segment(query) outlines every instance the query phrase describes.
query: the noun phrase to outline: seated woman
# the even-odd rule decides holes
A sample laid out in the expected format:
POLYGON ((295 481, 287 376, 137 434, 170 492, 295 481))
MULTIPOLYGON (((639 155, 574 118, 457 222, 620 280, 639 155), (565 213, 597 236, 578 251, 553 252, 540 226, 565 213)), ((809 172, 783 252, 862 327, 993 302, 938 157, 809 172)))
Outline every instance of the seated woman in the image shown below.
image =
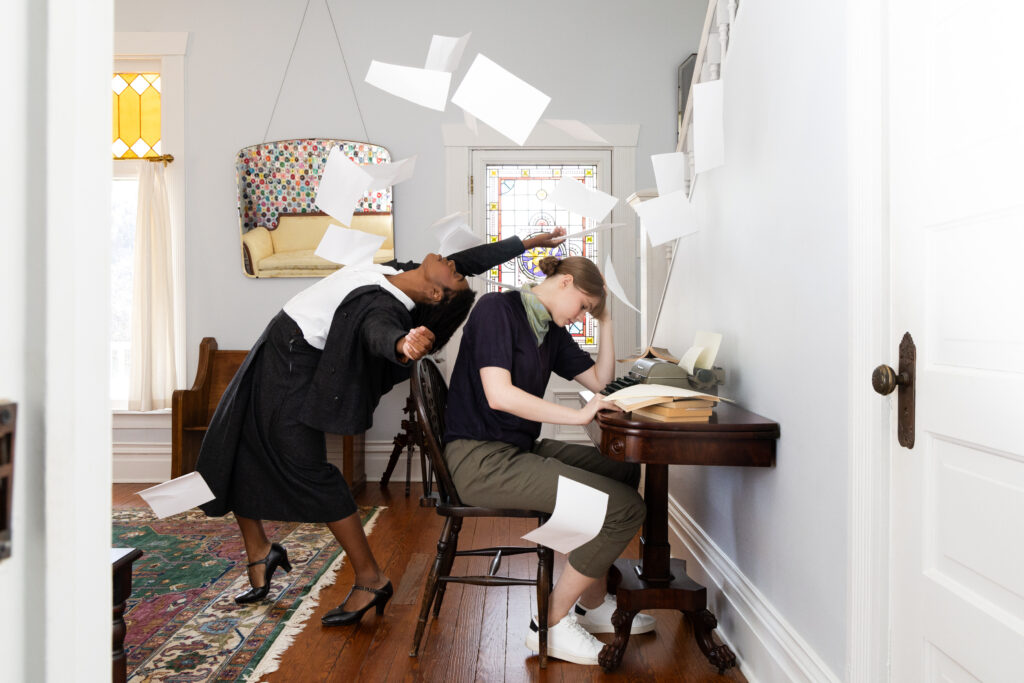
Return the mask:
POLYGON ((516 237, 453 254, 450 260, 432 253, 421 263, 348 266, 321 280, 292 298, 269 324, 226 389, 206 433, 196 466, 217 498, 201 508, 212 517, 234 512, 243 538, 252 588, 234 598, 241 604, 266 598, 276 567, 291 571, 286 549, 267 538, 261 519, 326 523, 350 559, 355 573, 355 584, 343 603, 322 618, 326 625, 355 624, 371 606, 380 614, 394 590, 370 551, 351 492, 340 472, 326 460, 325 433, 358 434, 368 429, 381 396, 409 376, 408 361, 441 348, 465 318, 475 297, 464 276, 480 273, 533 247, 559 244, 565 231, 554 231, 525 242, 516 237))
MULTIPOLYGON (((524 508, 551 512, 555 505, 558 477, 564 476, 609 494, 605 523, 597 537, 568 554, 568 562, 550 597, 548 620, 548 656, 583 664, 596 664, 603 644, 590 634, 614 632, 611 620, 616 601, 604 591, 606 572, 642 525, 646 510, 638 491, 640 465, 609 460, 592 446, 572 445, 549 439, 537 440, 543 423, 581 425, 589 423, 601 408, 617 409, 597 393, 614 377, 614 351, 603 278, 594 263, 582 257, 546 258, 539 264, 547 279, 528 290, 488 294, 480 298, 464 329, 459 353, 451 379, 446 414, 445 456, 459 497, 467 504, 495 508, 524 508), (579 410, 546 401, 542 398, 552 370, 565 379, 574 379, 597 395, 579 410), (588 311, 597 318, 604 330, 596 364, 575 342, 564 326, 583 319, 588 311)), ((653 617, 637 614, 631 633, 643 633, 655 628, 653 617)), ((525 641, 528 647, 538 651, 538 637, 533 623, 525 641)))

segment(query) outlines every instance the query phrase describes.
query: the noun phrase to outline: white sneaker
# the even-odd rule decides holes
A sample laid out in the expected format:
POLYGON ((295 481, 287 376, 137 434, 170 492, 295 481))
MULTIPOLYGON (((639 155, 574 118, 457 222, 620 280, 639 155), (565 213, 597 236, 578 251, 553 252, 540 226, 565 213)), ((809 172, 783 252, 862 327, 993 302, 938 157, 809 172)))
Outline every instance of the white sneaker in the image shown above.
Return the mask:
MULTIPOLYGON (((612 595, 606 593, 603 604, 598 607, 587 609, 577 602, 573 611, 580 625, 590 633, 614 633, 615 629, 612 623, 611 618, 617 607, 616 600, 612 595)), ((646 633, 654 630, 656 626, 656 620, 649 615, 639 612, 633 618, 630 633, 632 635, 646 633)))
MULTIPOLYGON (((554 626, 550 626, 547 631, 547 656, 579 664, 594 665, 599 664, 598 657, 605 644, 595 638, 579 624, 574 614, 571 612, 554 626)), ((526 638, 526 646, 533 651, 539 652, 539 633, 536 624, 536 620, 532 620, 526 638)))

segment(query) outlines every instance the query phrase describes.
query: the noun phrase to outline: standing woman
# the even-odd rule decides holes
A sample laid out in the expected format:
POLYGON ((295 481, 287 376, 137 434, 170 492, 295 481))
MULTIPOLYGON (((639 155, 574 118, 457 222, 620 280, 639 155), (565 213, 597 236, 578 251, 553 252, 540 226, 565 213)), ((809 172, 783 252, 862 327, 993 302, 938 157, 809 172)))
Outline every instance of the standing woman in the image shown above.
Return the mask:
MULTIPOLYGON (((592 540, 569 553, 565 568, 550 595, 548 618, 548 656, 583 664, 597 664, 602 645, 592 634, 613 632, 614 597, 604 594, 606 572, 641 526, 646 512, 638 491, 640 465, 609 460, 592 446, 568 444, 550 439, 537 440, 543 423, 581 425, 589 423, 599 409, 616 408, 598 393, 614 376, 613 330, 602 275, 592 262, 582 257, 546 258, 538 263, 546 279, 529 290, 487 294, 480 299, 466 324, 451 381, 446 412, 445 456, 459 497, 467 504, 495 508, 523 508, 552 512, 560 475, 608 493, 607 513, 600 533, 592 540), (550 373, 575 380, 596 394, 581 410, 543 400, 550 373), (596 363, 572 338, 564 326, 583 320, 588 311, 602 324, 601 343, 596 363)), ((639 613, 633 621, 632 634, 654 629, 654 619, 639 613)), ((532 623, 525 642, 530 649, 539 650, 536 626, 532 623)))
POLYGON ((486 270, 533 247, 560 244, 564 231, 558 230, 523 241, 517 237, 459 252, 448 259, 430 253, 422 263, 346 266, 293 297, 269 323, 223 394, 204 439, 196 466, 217 498, 201 507, 207 515, 220 516, 233 511, 243 538, 252 588, 234 598, 241 605, 267 597, 276 568, 291 569, 285 548, 267 539, 261 519, 325 523, 349 557, 355 573, 355 584, 343 603, 322 618, 325 625, 355 624, 371 606, 380 614, 394 591, 370 550, 349 485, 326 457, 325 433, 358 434, 369 428, 380 397, 409 376, 408 363, 442 347, 465 318, 475 296, 464 277, 486 270))

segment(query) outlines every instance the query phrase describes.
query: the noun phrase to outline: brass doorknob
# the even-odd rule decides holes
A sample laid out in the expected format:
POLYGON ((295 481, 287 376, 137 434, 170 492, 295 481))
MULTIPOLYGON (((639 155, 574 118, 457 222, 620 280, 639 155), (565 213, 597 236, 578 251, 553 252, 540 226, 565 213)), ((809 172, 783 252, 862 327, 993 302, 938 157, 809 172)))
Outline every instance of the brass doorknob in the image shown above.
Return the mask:
POLYGON ((906 386, 910 385, 911 381, 907 372, 898 373, 889 366, 884 364, 875 368, 872 374, 872 385, 875 391, 882 395, 887 395, 893 392, 897 386, 906 386))

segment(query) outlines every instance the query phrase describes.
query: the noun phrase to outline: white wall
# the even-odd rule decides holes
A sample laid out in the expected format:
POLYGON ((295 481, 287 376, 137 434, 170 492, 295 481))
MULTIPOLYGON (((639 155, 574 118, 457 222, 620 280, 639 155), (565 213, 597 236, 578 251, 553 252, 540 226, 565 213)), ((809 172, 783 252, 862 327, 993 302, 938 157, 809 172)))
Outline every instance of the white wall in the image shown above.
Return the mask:
MULTIPOLYGON (((444 214, 444 160, 440 125, 462 122, 461 110, 452 105, 442 114, 400 100, 362 82, 371 59, 413 66, 423 65, 431 34, 458 35, 474 33, 454 83, 458 83, 475 53, 482 52, 554 98, 545 115, 601 123, 640 123, 639 159, 674 148, 676 66, 696 48, 705 2, 664 0, 627 3, 615 1, 502 4, 472 0, 432 3, 409 0, 383 0, 362 5, 334 0, 330 3, 367 131, 363 131, 323 0, 312 0, 273 121, 266 130, 305 3, 272 1, 120 0, 116 4, 115 31, 188 31, 186 136, 189 162, 186 183, 186 235, 188 382, 194 375, 199 340, 214 335, 222 348, 248 348, 284 301, 311 282, 300 279, 251 281, 242 275, 233 166, 237 150, 262 141, 315 136, 364 139, 386 146, 396 159, 418 154, 416 178, 395 187, 396 242, 399 258, 416 259, 436 247, 422 229, 444 214)), ((406 389, 399 386, 380 404, 368 440, 389 440, 398 430, 406 389)), ((639 164, 637 186, 653 185, 653 175, 648 164, 639 164)))
POLYGON ((670 493, 835 673, 844 671, 847 568, 847 348, 845 144, 845 39, 843 3, 816 4, 813 11, 797 0, 742 3, 724 67, 726 166, 699 176, 695 196, 703 229, 681 242, 656 343, 681 351, 690 344, 697 329, 717 330, 725 335, 718 362, 727 369, 727 382, 721 394, 781 424, 776 467, 770 469, 714 468, 673 468, 670 493))

